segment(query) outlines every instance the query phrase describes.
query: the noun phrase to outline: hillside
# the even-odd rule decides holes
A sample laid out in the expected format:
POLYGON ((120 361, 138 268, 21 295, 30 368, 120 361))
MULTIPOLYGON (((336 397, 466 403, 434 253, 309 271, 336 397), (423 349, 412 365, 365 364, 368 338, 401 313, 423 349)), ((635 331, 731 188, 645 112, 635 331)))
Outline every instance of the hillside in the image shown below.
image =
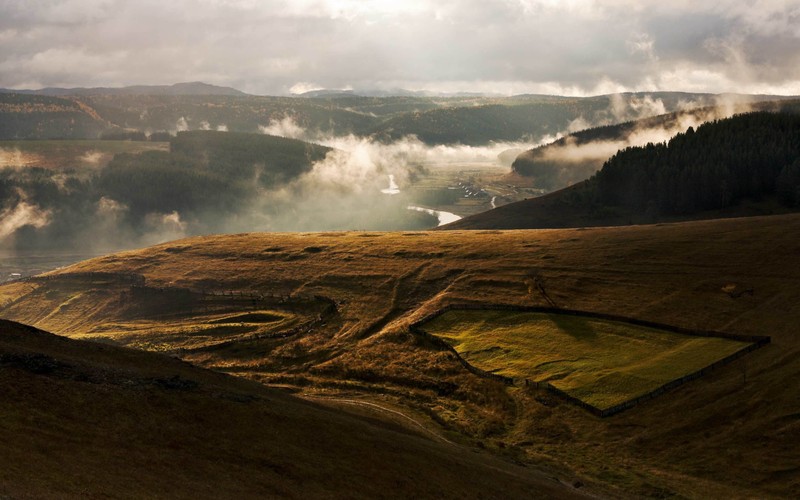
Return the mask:
POLYGON ((8 142, 9 164, 0 169, 0 215, 10 221, 0 229, 0 246, 32 250, 50 249, 125 248, 198 232, 224 231, 230 220, 249 216, 255 204, 270 201, 265 194, 285 186, 311 170, 313 164, 324 158, 331 149, 297 140, 258 134, 209 131, 179 132, 168 144, 147 142, 94 141, 45 143, 27 142, 20 147, 8 142), (25 166, 26 161, 36 162, 33 166, 25 166), (48 163, 56 164, 53 168, 45 168, 48 163))
POLYGON ((52 96, 77 96, 100 95, 204 95, 208 96, 215 95, 241 96, 246 94, 234 88, 212 85, 201 82, 186 82, 169 85, 139 85, 120 87, 74 88, 58 88, 52 87, 35 90, 22 90, 0 89, 0 93, 30 94, 52 96))
POLYGON ((92 109, 75 100, 48 96, 12 94, 0 94, 0 139, 5 140, 36 139, 71 139, 94 138, 111 126, 92 109))
MULTIPOLYGON (((580 98, 536 95, 523 95, 505 98, 461 98, 443 102, 448 104, 439 108, 404 113, 390 118, 379 124, 372 132, 383 140, 394 140, 407 135, 414 135, 427 144, 454 144, 480 145, 495 142, 511 141, 537 142, 541 137, 554 136, 579 128, 605 126, 648 118, 657 115, 712 106, 747 109, 757 102, 787 99, 775 96, 720 95, 673 92, 655 92, 651 93, 624 93, 580 98)), ((669 122, 670 117, 643 124, 655 127, 662 121, 669 122)), ((599 135, 616 134, 614 129, 609 129, 599 135)), ((623 125, 622 133, 630 131, 623 125)))
POLYGON ((293 137, 315 138, 354 135, 389 142, 408 136, 415 136, 429 145, 446 144, 486 145, 495 142, 521 141, 537 142, 544 136, 555 136, 577 126, 590 127, 624 122, 682 109, 707 106, 723 101, 730 104, 777 99, 773 96, 690 94, 669 92, 616 94, 583 98, 534 95, 523 95, 510 97, 460 96, 453 97, 326 95, 315 97, 280 97, 247 95, 231 89, 198 83, 188 83, 169 86, 140 86, 115 89, 47 89, 47 95, 32 93, 0 93, 0 102, 13 102, 13 106, 5 106, 4 122, 9 125, 0 129, 0 140, 58 138, 96 139, 102 134, 136 133, 145 134, 207 129, 251 133, 267 132, 275 135, 288 134, 293 137), (58 115, 60 121, 52 124, 53 116, 40 114, 37 107, 44 99, 57 104, 61 113, 73 108, 91 118, 71 121, 72 116, 58 115))
POLYGON ((800 118, 795 105, 777 113, 754 112, 712 122, 676 135, 668 142, 624 149, 605 162, 601 170, 589 180, 539 198, 530 199, 460 220, 446 227, 454 229, 552 228, 626 224, 782 213, 797 210, 800 185, 800 141, 800 118))
POLYGON ((356 400, 391 408, 453 440, 488 449, 521 462, 552 467, 600 494, 613 496, 756 497, 792 497, 800 494, 800 476, 794 466, 800 459, 795 443, 800 437, 797 402, 800 392, 800 344, 795 333, 800 286, 799 214, 631 227, 538 231, 258 234, 199 237, 90 260, 42 277, 0 286, 0 315, 64 335, 170 353, 192 363, 272 385, 294 388, 307 397, 333 398, 346 408, 356 400), (739 335, 770 335, 771 344, 636 407, 604 419, 536 387, 514 386, 467 371, 454 353, 409 331, 411 324, 449 304, 544 306, 620 316, 683 328, 721 331, 739 335))
POLYGON ((462 498, 478 494, 493 497, 526 498, 533 492, 544 497, 578 497, 578 492, 533 469, 517 466, 484 453, 474 453, 386 417, 360 416, 312 402, 258 384, 197 368, 170 357, 94 343, 71 340, 8 321, 0 321, 0 386, 4 399, 0 480, 0 495, 16 498, 89 497, 137 498, 148 497, 190 498, 214 496, 305 498, 368 498, 423 497, 462 498))
POLYGON ((591 128, 569 134, 553 142, 525 151, 514 160, 512 167, 514 173, 530 178, 535 186, 546 191, 554 191, 588 179, 612 156, 621 149, 665 141, 677 134, 707 122, 731 117, 737 113, 759 111, 798 110, 798 100, 789 100, 752 102, 745 100, 719 105, 693 108, 637 120, 591 128))

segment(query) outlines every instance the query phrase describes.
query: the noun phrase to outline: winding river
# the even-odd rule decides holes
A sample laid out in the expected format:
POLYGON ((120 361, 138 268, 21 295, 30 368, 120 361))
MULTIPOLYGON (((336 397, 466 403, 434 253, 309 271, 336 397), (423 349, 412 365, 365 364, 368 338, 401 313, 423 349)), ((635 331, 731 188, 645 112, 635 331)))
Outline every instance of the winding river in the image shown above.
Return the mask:
MULTIPOLYGON (((406 209, 427 213, 438 218, 438 227, 461 219, 461 216, 448 212, 413 205, 409 205, 406 209)), ((401 191, 395 181, 394 175, 388 174, 389 187, 381 190, 382 193, 392 195, 399 194, 401 191)))

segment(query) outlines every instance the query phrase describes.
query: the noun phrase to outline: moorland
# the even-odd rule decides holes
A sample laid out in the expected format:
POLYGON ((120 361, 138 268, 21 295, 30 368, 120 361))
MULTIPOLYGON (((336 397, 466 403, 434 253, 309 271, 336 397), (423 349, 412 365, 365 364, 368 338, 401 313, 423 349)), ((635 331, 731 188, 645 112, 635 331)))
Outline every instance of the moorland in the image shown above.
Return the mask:
POLYGON ((553 468, 594 491, 613 495, 750 496, 790 496, 797 493, 798 479, 788 464, 796 462, 798 370, 794 307, 800 297, 797 232, 800 216, 787 215, 627 227, 526 231, 363 232, 284 234, 251 234, 199 237, 90 260, 37 278, 0 286, 3 316, 66 336, 165 352, 197 365, 275 386, 289 387, 304 397, 362 401, 402 413, 449 440, 484 449, 532 466, 553 468), (535 388, 516 387, 468 372, 453 353, 412 334, 409 325, 449 304, 549 305, 539 286, 557 307, 626 316, 682 327, 771 337, 771 344, 650 401, 604 420, 535 388), (119 276, 140 276, 134 284, 119 276), (171 294, 185 301, 164 301, 171 294))

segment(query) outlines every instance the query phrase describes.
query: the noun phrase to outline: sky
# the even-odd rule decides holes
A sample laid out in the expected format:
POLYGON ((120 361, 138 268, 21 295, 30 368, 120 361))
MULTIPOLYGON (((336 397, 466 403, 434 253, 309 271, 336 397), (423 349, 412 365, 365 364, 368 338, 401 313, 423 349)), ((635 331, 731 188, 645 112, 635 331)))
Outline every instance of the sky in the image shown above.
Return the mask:
POLYGON ((615 0, 191 0, 0 0, 0 87, 17 88, 117 86, 201 81, 263 95, 284 95, 317 89, 389 90, 394 89, 508 94, 537 93, 568 95, 593 95, 624 91, 672 90, 719 93, 726 92, 800 95, 800 0, 670 0, 666 2, 615 0))

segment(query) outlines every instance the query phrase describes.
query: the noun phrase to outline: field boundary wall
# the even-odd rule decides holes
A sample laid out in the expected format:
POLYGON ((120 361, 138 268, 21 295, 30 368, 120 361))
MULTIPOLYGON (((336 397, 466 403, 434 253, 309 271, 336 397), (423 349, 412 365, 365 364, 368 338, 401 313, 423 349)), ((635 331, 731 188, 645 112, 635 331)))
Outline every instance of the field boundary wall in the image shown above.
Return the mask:
POLYGON ((438 346, 455 354, 460 363, 469 371, 479 376, 500 381, 504 384, 539 388, 587 410, 598 417, 607 417, 628 409, 654 398, 685 383, 698 378, 770 343, 772 339, 768 336, 741 335, 725 332, 686 328, 617 315, 577 310, 537 306, 521 306, 502 304, 449 304, 413 323, 408 327, 412 332, 428 340, 438 346), (491 310, 517 312, 532 312, 567 315, 621 322, 685 335, 703 337, 714 337, 750 343, 737 351, 703 368, 668 382, 642 395, 605 409, 598 408, 570 395, 546 382, 538 382, 527 379, 516 379, 479 369, 468 362, 446 341, 424 330, 423 325, 448 311, 491 310))

